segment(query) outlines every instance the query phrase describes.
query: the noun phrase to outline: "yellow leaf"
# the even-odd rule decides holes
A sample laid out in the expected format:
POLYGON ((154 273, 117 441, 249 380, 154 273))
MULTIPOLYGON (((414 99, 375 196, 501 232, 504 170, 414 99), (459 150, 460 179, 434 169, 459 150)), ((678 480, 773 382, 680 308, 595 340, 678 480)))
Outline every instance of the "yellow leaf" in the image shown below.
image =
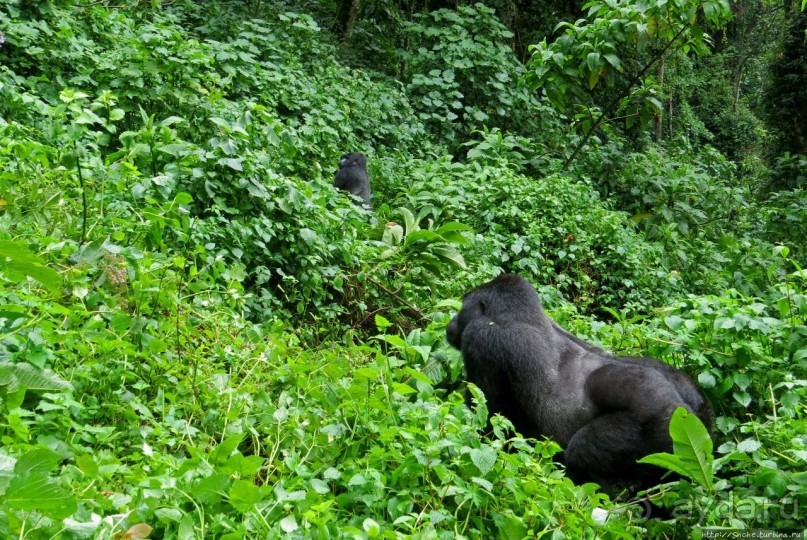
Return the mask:
POLYGON ((139 523, 141 524, 136 524, 129 528, 121 537, 127 540, 142 540, 148 538, 153 529, 152 527, 144 523, 139 523))

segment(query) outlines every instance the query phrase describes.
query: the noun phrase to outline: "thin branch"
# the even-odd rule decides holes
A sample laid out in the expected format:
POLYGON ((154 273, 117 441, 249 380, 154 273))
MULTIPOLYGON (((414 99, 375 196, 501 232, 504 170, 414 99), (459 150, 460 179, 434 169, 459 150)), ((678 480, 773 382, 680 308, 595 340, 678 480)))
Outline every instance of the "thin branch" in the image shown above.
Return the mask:
POLYGON ((659 59, 663 57, 670 48, 687 29, 689 29, 689 25, 684 25, 679 31, 649 63, 645 65, 642 69, 630 82, 625 91, 617 96, 603 109, 598 118, 591 127, 577 146, 570 157, 563 164, 562 169, 567 170, 569 166, 589 140, 596 130, 603 122, 606 118, 606 114, 612 110, 621 100, 628 96, 633 87, 640 81, 653 65, 657 63, 659 59))
POLYGON ((373 278, 367 275, 366 279, 375 285, 384 292, 409 308, 415 315, 417 319, 424 319, 425 315, 417 308, 413 305, 404 299, 396 293, 392 291, 382 284, 373 278))
POLYGON ((82 228, 80 244, 81 247, 86 242, 87 221, 87 213, 88 215, 86 189, 81 167, 80 162, 80 156, 79 152, 78 141, 74 141, 74 145, 76 157, 76 167, 80 184, 82 195, 83 216, 82 223, 82 228))

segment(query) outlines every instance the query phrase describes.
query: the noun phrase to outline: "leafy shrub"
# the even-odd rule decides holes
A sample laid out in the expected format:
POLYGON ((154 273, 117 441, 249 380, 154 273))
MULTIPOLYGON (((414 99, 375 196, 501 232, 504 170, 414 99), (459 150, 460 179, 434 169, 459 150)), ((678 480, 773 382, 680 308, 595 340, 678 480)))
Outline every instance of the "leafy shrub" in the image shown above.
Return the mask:
POLYGON ((766 191, 783 191, 797 189, 801 189, 807 186, 807 157, 800 155, 791 155, 786 153, 776 159, 773 166, 770 171, 766 183, 766 191))
POLYGON ((396 203, 421 209, 423 214, 468 224, 478 235, 465 255, 472 268, 478 264, 477 275, 492 275, 497 269, 521 273, 537 284, 553 284, 568 298, 584 306, 645 308, 662 302, 675 287, 676 276, 668 274, 662 263, 662 252, 635 233, 626 215, 606 209, 590 186, 559 174, 535 179, 515 174, 507 164, 513 153, 498 154, 490 149, 498 135, 492 133, 481 145, 487 145, 484 151, 469 150, 467 164, 455 163, 446 159, 425 165, 413 162, 405 173, 409 184, 398 186, 396 203))
MULTIPOLYGON (((697 153, 685 145, 665 150, 651 147, 644 152, 620 155, 609 147, 604 154, 607 158, 599 168, 599 186, 613 200, 616 207, 626 210, 643 230, 648 240, 663 246, 666 265, 680 276, 689 291, 695 293, 717 293, 731 286, 749 294, 760 294, 770 283, 765 270, 774 262, 768 255, 772 246, 761 238, 752 234, 759 228, 758 211, 754 206, 750 186, 743 184, 734 174, 735 165, 708 146, 697 153)), ((590 159, 599 160, 596 151, 590 159)))
POLYGON ((807 256, 803 243, 798 240, 805 238, 807 234, 807 189, 797 189, 790 191, 784 191, 773 194, 767 199, 760 209, 764 218, 764 235, 769 241, 790 246, 793 250, 793 258, 803 265, 807 265, 807 256))
POLYGON ((538 131, 536 120, 541 111, 535 99, 516 82, 525 71, 506 42, 513 36, 496 17, 493 10, 480 4, 473 6, 459 6, 456 11, 444 9, 417 16, 414 23, 405 24, 406 33, 411 37, 410 48, 404 56, 409 73, 407 89, 419 117, 437 138, 455 147, 468 139, 472 131, 483 127, 509 129, 528 134, 538 131))

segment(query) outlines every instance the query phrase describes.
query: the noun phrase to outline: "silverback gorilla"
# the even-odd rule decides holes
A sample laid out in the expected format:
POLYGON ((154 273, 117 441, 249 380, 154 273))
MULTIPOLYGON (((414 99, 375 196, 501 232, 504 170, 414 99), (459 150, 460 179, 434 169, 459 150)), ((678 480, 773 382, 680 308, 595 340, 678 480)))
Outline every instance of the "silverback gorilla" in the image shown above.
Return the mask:
POLYGON ((564 447, 563 459, 569 477, 576 482, 596 482, 608 490, 614 483, 639 484, 648 488, 661 478, 662 469, 635 463, 647 454, 673 450, 668 428, 671 414, 679 406, 698 416, 711 432, 711 415, 707 402, 688 376, 672 367, 650 358, 615 357, 565 331, 545 315, 536 291, 528 281, 514 274, 505 274, 464 295, 462 308, 447 327, 447 341, 461 351, 469 380, 478 386, 486 396, 489 411, 507 417, 519 432, 528 437, 550 437, 564 447))
POLYGON ((369 176, 366 169, 366 156, 361 153, 347 153, 340 158, 339 163, 339 169, 336 171, 334 179, 334 186, 350 193, 363 199, 362 206, 371 209, 370 194, 369 176))

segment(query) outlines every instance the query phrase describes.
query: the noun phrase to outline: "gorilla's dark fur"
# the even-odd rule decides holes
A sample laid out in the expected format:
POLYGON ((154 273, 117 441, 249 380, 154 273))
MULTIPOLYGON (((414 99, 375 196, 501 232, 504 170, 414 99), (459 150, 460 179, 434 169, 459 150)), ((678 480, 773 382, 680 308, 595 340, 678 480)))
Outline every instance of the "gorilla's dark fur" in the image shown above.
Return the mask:
POLYGON ((336 171, 334 179, 334 186, 361 198, 364 203, 355 202, 369 209, 371 208, 370 195, 371 197, 369 178, 366 167, 366 156, 361 153, 347 153, 340 158, 339 163, 339 169, 336 171))
POLYGON ((608 489, 615 483, 639 484, 646 487, 658 482, 663 472, 660 468, 639 464, 635 461, 651 453, 673 451, 668 425, 673 411, 681 406, 698 416, 711 432, 711 415, 707 402, 688 376, 672 367, 651 358, 616 357, 568 333, 545 315, 537 292, 530 283, 517 275, 509 274, 500 276, 465 295, 462 308, 447 327, 447 341, 462 352, 468 378, 484 392, 490 411, 507 417, 524 437, 551 437, 565 448, 563 459, 569 476, 576 482, 594 481, 608 489))

